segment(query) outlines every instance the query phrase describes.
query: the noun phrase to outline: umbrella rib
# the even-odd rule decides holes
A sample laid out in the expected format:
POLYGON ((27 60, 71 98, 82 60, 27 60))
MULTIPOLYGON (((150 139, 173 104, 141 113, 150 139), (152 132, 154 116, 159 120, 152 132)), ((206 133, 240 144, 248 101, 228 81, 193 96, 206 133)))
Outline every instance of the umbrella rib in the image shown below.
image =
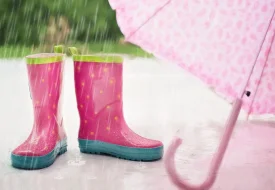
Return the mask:
POLYGON ((270 27, 275 14, 275 8, 274 10, 270 20, 266 31, 264 37, 262 41, 256 57, 253 64, 249 74, 247 78, 247 80, 243 89, 241 92, 242 94, 240 96, 241 100, 242 99, 244 95, 249 82, 252 75, 258 59, 264 43, 270 27))
MULTIPOLYGON (((260 80, 257 86, 256 87, 255 94, 254 92, 253 98, 251 102, 249 108, 248 115, 248 117, 251 111, 252 106, 254 103, 259 87, 261 83, 261 80, 263 76, 263 73, 266 67, 266 65, 268 61, 270 54, 271 48, 269 48, 268 55, 262 70, 260 76, 260 80)), ((272 39, 271 45, 270 45, 271 47, 274 42, 275 33, 274 32, 272 39)))
POLYGON ((130 33, 130 35, 126 38, 128 39, 132 37, 134 35, 146 24, 151 20, 160 12, 173 0, 168 0, 167 2, 155 11, 152 15, 153 16, 148 17, 137 29, 130 33))

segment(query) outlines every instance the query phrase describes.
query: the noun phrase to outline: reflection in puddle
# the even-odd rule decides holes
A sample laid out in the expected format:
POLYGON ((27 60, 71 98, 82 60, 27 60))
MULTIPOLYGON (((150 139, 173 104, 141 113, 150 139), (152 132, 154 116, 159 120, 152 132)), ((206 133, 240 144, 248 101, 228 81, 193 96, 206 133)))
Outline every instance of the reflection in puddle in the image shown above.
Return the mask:
POLYGON ((81 166, 87 163, 86 162, 86 161, 78 159, 74 160, 70 160, 66 163, 68 163, 68 165, 75 166, 81 166))
MULTIPOLYGON (((94 176, 93 176, 86 176, 86 179, 89 180, 94 180, 98 178, 94 176)), ((89 173, 89 175, 90 175, 90 174, 89 173)))
POLYGON ((64 178, 59 172, 58 175, 53 178, 59 180, 65 179, 64 178))
POLYGON ((135 169, 142 170, 147 168, 145 163, 141 162, 140 162, 135 165, 135 169))

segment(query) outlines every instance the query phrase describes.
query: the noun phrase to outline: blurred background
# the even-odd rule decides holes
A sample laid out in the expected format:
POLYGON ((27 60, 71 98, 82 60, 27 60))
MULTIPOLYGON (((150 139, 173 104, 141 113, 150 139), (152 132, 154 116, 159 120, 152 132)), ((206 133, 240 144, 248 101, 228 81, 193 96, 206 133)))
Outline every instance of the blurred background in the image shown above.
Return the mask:
POLYGON ((144 57, 152 56, 135 46, 124 42, 123 36, 117 24, 115 12, 111 8, 107 0, 20 0, 0 0, 0 58, 9 58, 22 57, 32 53, 52 52, 54 45, 61 44, 78 47, 82 53, 98 53, 100 52, 125 54, 144 57))

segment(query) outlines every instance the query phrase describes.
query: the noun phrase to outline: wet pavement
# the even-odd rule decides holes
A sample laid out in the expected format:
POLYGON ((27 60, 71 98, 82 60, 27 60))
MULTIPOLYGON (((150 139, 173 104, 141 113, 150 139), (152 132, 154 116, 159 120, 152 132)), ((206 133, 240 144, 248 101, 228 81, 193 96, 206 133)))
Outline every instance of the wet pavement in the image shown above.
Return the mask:
MULTIPOLYGON (((0 60, 0 148, 0 190, 55 190, 60 189, 73 190, 77 189, 84 190, 170 190, 178 189, 169 180, 162 161, 150 162, 137 162, 122 160, 105 156, 83 154, 79 152, 77 140, 79 121, 75 98, 72 59, 67 59, 64 76, 64 101, 63 108, 65 127, 68 137, 68 152, 58 158, 54 164, 48 168, 35 171, 25 171, 12 168, 10 164, 10 154, 13 148, 26 139, 32 127, 32 108, 28 85, 26 67, 23 60, 0 60)), ((162 140, 165 145, 165 150, 175 135, 183 138, 183 144, 177 153, 176 160, 178 171, 192 182, 199 182, 205 178, 212 155, 214 153, 223 130, 223 125, 232 106, 217 96, 199 81, 174 65, 157 60, 141 58, 131 59, 126 57, 124 65, 124 111, 127 122, 135 132, 147 137, 162 140)), ((275 190, 275 125, 273 117, 257 118, 248 123, 243 120, 247 117, 242 112, 238 125, 216 182, 212 189, 217 190, 275 190)))

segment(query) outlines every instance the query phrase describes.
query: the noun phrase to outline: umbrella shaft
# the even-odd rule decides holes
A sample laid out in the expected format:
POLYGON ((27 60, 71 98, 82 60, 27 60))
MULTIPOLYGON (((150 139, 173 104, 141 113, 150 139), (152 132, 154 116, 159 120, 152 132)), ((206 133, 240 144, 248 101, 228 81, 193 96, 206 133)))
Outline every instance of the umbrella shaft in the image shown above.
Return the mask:
POLYGON ((242 99, 236 99, 236 100, 232 109, 230 115, 228 119, 225 127, 225 131, 222 138, 221 142, 219 146, 218 151, 216 156, 212 162, 212 164, 210 172, 211 173, 215 175, 219 168, 223 158, 233 131, 235 127, 242 105, 242 99))

